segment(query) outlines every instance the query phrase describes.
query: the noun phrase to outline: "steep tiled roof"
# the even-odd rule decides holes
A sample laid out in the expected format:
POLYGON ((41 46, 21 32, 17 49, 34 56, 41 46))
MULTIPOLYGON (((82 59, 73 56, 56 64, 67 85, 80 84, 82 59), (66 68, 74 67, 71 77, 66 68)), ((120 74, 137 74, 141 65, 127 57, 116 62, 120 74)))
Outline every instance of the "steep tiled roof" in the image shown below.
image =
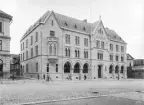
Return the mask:
MULTIPOLYGON (((95 23, 90 23, 83 21, 70 17, 56 13, 52 11, 48 11, 39 19, 38 20, 38 21, 28 29, 23 37, 25 36, 38 25, 41 23, 44 23, 47 17, 52 13, 54 13, 56 19, 60 27, 63 28, 75 31, 81 32, 87 34, 91 34, 91 33, 97 25, 99 22, 100 21, 93 22, 95 23)), ((114 31, 107 28, 105 28, 107 35, 110 39, 124 43, 126 42, 114 31)))
POLYGON ((70 29, 76 31, 82 32, 85 33, 90 34, 91 30, 91 24, 77 19, 66 16, 56 13, 55 14, 56 18, 61 28, 65 28, 70 29))
POLYGON ((121 42, 126 43, 115 31, 107 28, 105 28, 107 34, 110 39, 112 40, 121 42))
POLYGON ((10 19, 8 20, 12 20, 12 16, 6 13, 1 10, 0 11, 0 17, 10 19))

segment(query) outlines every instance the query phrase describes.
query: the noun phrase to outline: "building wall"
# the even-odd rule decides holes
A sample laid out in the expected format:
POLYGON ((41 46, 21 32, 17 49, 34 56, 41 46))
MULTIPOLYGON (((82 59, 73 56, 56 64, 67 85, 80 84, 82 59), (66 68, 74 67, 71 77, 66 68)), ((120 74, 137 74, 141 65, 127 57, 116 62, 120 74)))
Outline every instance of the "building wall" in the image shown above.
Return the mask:
POLYGON ((126 72, 125 74, 126 69, 126 44, 121 43, 113 41, 111 41, 108 39, 104 30, 103 24, 101 24, 94 30, 93 35, 84 34, 77 32, 64 29, 60 29, 59 25, 56 20, 53 14, 47 19, 46 23, 39 26, 33 31, 25 38, 21 41, 21 44, 26 43, 26 39, 29 39, 29 46, 28 48, 21 51, 21 54, 25 53, 25 57, 27 49, 29 52, 29 56, 30 56, 31 51, 30 50, 33 46, 33 48, 37 45, 39 45, 39 56, 35 57, 35 49, 33 50, 34 54, 33 58, 29 57, 29 60, 25 60, 21 59, 21 64, 23 68, 24 65, 24 70, 25 76, 27 76, 36 78, 39 73, 41 78, 48 76, 47 75, 47 64, 49 64, 49 73, 51 77, 52 80, 59 80, 68 78, 69 74, 71 74, 72 72, 73 78, 72 76, 73 80, 80 79, 78 78, 84 79, 84 75, 86 75, 88 79, 97 79, 98 77, 98 65, 102 65, 102 78, 113 78, 118 78, 118 74, 114 74, 114 77, 113 76, 113 75, 109 73, 109 67, 111 64, 115 67, 117 64, 120 68, 123 64, 124 68, 124 73, 119 74, 121 78, 126 78, 126 72), (49 46, 52 42, 53 43, 57 44, 57 53, 52 59, 48 58, 52 55, 49 54, 49 46), (34 45, 30 45, 30 39, 31 35, 33 35, 33 39, 35 39, 35 32, 39 32, 39 40, 38 42, 33 44, 34 45), (59 40, 55 42, 53 42, 49 41, 50 34, 50 30, 55 31, 55 37, 59 40), (71 66, 71 72, 69 73, 64 73, 64 66, 66 62, 70 62, 71 66), (96 40, 104 41, 105 45, 104 49, 99 48, 101 49, 96 48, 96 40), (117 63, 115 60, 115 56, 113 57, 114 61, 110 61, 109 56, 110 53, 114 54, 112 55, 119 54, 119 60, 117 63), (80 65, 80 73, 73 73, 74 67, 74 65, 78 62, 80 65), (65 48, 68 48, 67 47, 71 49, 71 53, 70 57, 66 57, 65 54, 65 48), (83 73, 82 71, 85 63, 87 63, 89 68, 88 69, 89 73, 83 73), (104 57, 103 55, 103 60, 98 60, 97 54, 100 50, 100 53, 102 50, 104 57), (71 35, 70 36, 70 44, 66 44, 65 39, 65 35, 67 34, 71 35), (104 33, 102 38, 97 32, 97 29, 100 29, 98 28, 102 28, 104 33), (79 36, 80 38, 80 45, 76 45, 75 42, 75 36, 79 36), (80 51, 80 57, 78 58, 75 57, 75 49, 79 49, 80 51), (88 47, 84 46, 84 38, 88 38, 88 47), (84 50, 88 50, 88 58, 84 58, 84 50), (109 44, 112 43, 113 45, 113 52, 109 51, 109 44), (36 66, 36 62, 38 62, 39 66, 38 72, 35 71, 36 66), (116 52, 115 49, 116 44, 119 45, 119 52, 116 52), (120 55, 122 54, 124 55, 124 62, 121 62, 120 55), (125 53, 121 53, 120 48, 121 50, 121 46, 124 46, 125 50, 124 49, 125 53), (30 72, 26 73, 26 64, 30 65, 29 66, 29 71, 30 72), (58 64, 58 72, 56 72, 56 64, 58 64), (53 21, 53 27, 52 24, 52 19, 53 21))
POLYGON ((0 52, 0 60, 2 60, 3 64, 3 76, 4 78, 8 78, 10 75, 10 21, 8 19, 0 18, 0 22, 2 22, 2 33, 0 33, 0 39, 2 42, 2 50, 0 52))

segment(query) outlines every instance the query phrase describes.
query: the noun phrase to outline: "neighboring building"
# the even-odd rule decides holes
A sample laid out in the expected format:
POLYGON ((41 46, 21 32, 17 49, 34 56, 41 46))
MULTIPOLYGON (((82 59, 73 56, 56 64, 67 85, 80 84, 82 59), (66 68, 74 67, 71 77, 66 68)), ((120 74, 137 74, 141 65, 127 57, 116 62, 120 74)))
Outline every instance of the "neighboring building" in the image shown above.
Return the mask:
POLYGON ((10 39, 11 41, 10 32, 10 25, 12 21, 12 16, 11 16, 8 14, 0 10, 0 78, 8 78, 10 75, 10 39))
POLYGON ((52 11, 48 11, 32 26, 30 27, 21 39, 20 43, 21 45, 21 54, 20 52, 21 67, 24 72, 24 75, 27 76, 37 78, 39 73, 40 78, 45 78, 48 74, 54 80, 59 80, 69 78, 67 77, 72 76, 72 79, 84 79, 85 74, 87 79, 108 78, 112 78, 114 79, 119 77, 122 78, 127 78, 126 49, 127 44, 116 32, 110 29, 104 27, 103 23, 101 19, 98 21, 93 23, 89 23, 85 20, 82 21, 56 13, 52 11))
POLYGON ((22 74, 22 73, 20 69, 20 55, 15 54, 11 54, 10 63, 10 71, 11 77, 14 73, 15 76, 21 76, 22 74))
POLYGON ((135 59, 134 62, 134 64, 132 68, 132 74, 133 78, 142 78, 140 79, 144 78, 144 59, 135 59))
POLYGON ((127 78, 133 78, 132 74, 132 70, 134 59, 130 54, 127 54, 127 78))

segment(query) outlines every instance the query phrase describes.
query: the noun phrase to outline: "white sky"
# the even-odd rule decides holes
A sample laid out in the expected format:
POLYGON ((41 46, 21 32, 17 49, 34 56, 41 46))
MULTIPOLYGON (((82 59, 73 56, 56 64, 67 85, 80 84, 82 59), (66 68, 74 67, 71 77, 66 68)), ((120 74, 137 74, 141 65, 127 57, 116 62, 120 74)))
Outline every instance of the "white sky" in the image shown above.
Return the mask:
POLYGON ((23 35, 28 28, 48 10, 52 10, 55 12, 72 17, 76 18, 81 20, 86 19, 90 22, 94 22, 98 20, 100 15, 102 16, 102 20, 104 24, 104 26, 114 30, 127 42, 127 53, 130 53, 134 58, 139 59, 144 59, 144 0, 0 0, 0 10, 2 10, 7 13, 13 16, 13 21, 10 27, 11 31, 10 35, 12 39, 11 40, 11 50, 10 48, 11 53, 15 53, 16 54, 20 53, 20 40, 23 35))

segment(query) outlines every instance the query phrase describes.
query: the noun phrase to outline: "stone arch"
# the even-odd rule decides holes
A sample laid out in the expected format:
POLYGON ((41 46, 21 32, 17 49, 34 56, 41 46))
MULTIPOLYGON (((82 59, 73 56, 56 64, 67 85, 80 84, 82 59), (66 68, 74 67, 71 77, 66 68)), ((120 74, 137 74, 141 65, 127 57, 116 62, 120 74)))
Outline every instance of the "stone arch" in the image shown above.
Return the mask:
POLYGON ((71 64, 68 60, 64 65, 64 73, 70 73, 72 65, 71 64))
POLYGON ((117 64, 115 67, 115 73, 118 73, 119 71, 119 66, 117 64))
POLYGON ((112 63, 109 67, 109 73, 113 73, 112 72, 114 69, 114 65, 112 63))
POLYGON ((124 73, 124 66, 122 64, 121 69, 121 73, 124 73))
POLYGON ((83 73, 88 73, 89 66, 88 63, 85 63, 83 66, 83 73))
POLYGON ((76 62, 74 66, 74 73, 80 73, 81 66, 79 62, 76 62))

